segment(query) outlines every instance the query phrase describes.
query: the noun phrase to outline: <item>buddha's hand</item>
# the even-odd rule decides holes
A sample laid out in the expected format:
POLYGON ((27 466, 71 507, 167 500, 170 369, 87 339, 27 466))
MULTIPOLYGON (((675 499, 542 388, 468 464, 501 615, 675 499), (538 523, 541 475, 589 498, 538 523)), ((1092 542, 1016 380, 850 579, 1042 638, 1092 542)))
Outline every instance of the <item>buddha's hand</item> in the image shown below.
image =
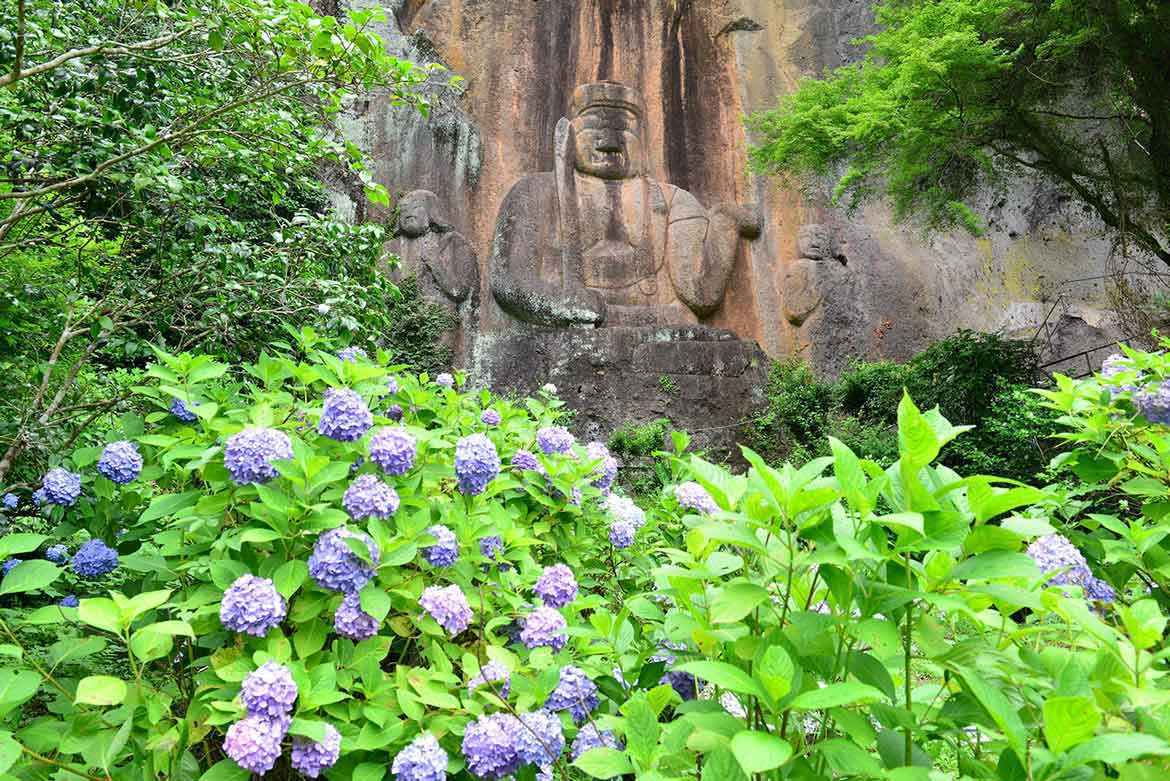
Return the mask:
POLYGON ((560 303, 564 310, 561 314, 569 322, 599 324, 605 320, 606 306, 604 298, 598 291, 583 287, 566 291, 560 303))
POLYGON ((729 219, 734 222, 737 233, 741 236, 750 240, 758 238, 762 232, 763 222, 763 214, 759 203, 743 204, 726 203, 718 205, 715 209, 716 213, 729 219))

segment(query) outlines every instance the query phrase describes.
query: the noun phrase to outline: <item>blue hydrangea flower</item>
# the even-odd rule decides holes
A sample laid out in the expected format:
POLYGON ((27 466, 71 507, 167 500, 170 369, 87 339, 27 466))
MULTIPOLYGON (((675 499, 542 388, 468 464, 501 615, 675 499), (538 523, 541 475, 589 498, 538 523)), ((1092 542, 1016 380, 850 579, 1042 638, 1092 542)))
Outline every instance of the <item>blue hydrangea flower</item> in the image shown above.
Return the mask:
POLYGON ((90 539, 81 545, 73 556, 71 564, 73 571, 79 576, 92 579, 100 578, 117 568, 119 563, 117 552, 98 539, 90 539))
POLYGON ((395 774, 397 781, 445 781, 447 777, 448 756, 431 733, 422 733, 396 755, 390 770, 395 774))
POLYGON ((539 462, 534 454, 527 450, 520 449, 514 454, 511 460, 511 468, 526 471, 536 471, 543 475, 547 472, 539 462))
POLYGON ((571 745, 570 752, 571 759, 575 761, 584 753, 591 749, 605 747, 617 750, 622 750, 623 746, 610 731, 599 731, 595 724, 591 722, 581 727, 571 745))
POLYGON ((276 661, 269 661, 247 675, 241 685, 241 699, 249 715, 272 719, 287 715, 292 709, 298 695, 298 688, 288 668, 276 661))
POLYGON ((272 769, 281 753, 281 744, 288 727, 287 720, 271 719, 255 716, 250 716, 231 725, 226 733, 223 745, 224 753, 242 768, 250 772, 263 775, 272 769))
POLYGON ((43 487, 35 490, 32 495, 32 500, 35 506, 39 508, 48 501, 47 493, 43 487))
POLYGON ((339 758, 342 738, 338 730, 331 725, 325 724, 325 738, 318 743, 302 737, 293 737, 291 753, 291 767, 306 778, 317 778, 321 773, 334 765, 339 758))
MULTIPOLYGON (((694 675, 669 669, 677 663, 677 657, 670 654, 657 654, 649 658, 649 662, 664 662, 668 668, 658 683, 670 685, 685 702, 697 698, 698 689, 698 680, 694 675)), ((667 640, 660 643, 663 648, 672 651, 689 651, 688 646, 667 640)))
POLYGON ((318 424, 319 433, 340 442, 352 442, 360 439, 373 424, 373 415, 360 395, 348 388, 331 388, 325 391, 323 411, 318 424))
POLYGON ((481 422, 490 426, 497 426, 501 421, 501 416, 499 412, 492 408, 488 408, 483 411, 480 417, 481 422))
POLYGON ((1116 593, 1112 586, 1102 579, 1095 577, 1091 577, 1084 585, 1085 593, 1087 598, 1093 601, 1108 602, 1114 602, 1116 598, 1116 593))
POLYGON ((321 587, 345 593, 358 591, 374 577, 374 569, 380 557, 380 552, 374 541, 366 533, 352 531, 344 527, 338 527, 322 533, 316 542, 308 562, 310 575, 321 587), (346 538, 363 541, 367 547, 372 564, 367 563, 357 556, 345 542, 346 538))
POLYGON ((368 355, 364 349, 358 346, 348 346, 337 352, 337 356, 342 362, 357 363, 359 358, 364 360, 368 360, 368 355))
POLYGON ((510 690, 510 672, 506 666, 496 661, 490 661, 481 668, 480 672, 469 681, 467 689, 470 696, 476 689, 489 683, 494 684, 487 688, 502 698, 506 698, 510 690))
POLYGON ((485 434, 477 433, 459 440, 456 447, 454 466, 460 492, 466 495, 477 495, 483 493, 488 485, 500 472, 501 462, 495 446, 485 434))
POLYGON ((291 460, 293 456, 292 443, 286 433, 275 429, 253 427, 242 430, 229 437, 225 445, 224 462, 234 482, 238 485, 265 483, 279 476, 279 472, 271 463, 277 460, 291 460))
POLYGON ((496 713, 480 717, 466 726, 462 743, 462 749, 469 770, 481 779, 501 779, 509 776, 518 771, 521 761, 517 753, 520 732, 524 729, 519 719, 508 713, 496 713))
POLYGON ((23 561, 18 558, 9 558, 0 565, 0 577, 5 576, 13 569, 23 561))
POLYGON ((629 525, 638 530, 646 525, 646 514, 631 499, 611 493, 605 500, 604 507, 613 517, 615 522, 629 525))
POLYGON ((75 595, 70 594, 62 598, 58 603, 60 607, 75 608, 79 607, 79 598, 75 595))
POLYGON ((675 489, 676 498, 681 506, 690 508, 702 513, 713 513, 718 510, 718 506, 710 495, 698 482, 689 481, 679 485, 675 489))
POLYGON ((428 586, 424 591, 419 601, 420 606, 453 637, 461 633, 469 626, 472 616, 472 611, 465 595, 457 585, 451 585, 446 587, 428 586))
POLYGON ((1026 552, 1036 563, 1041 572, 1046 574, 1060 571, 1046 582, 1052 585, 1084 585, 1092 576, 1086 560, 1079 550, 1067 538, 1057 534, 1050 534, 1039 538, 1029 545, 1026 552))
POLYGON ((140 474, 143 464, 142 458, 133 442, 122 440, 106 445, 97 463, 97 469, 104 476, 116 484, 123 485, 133 482, 140 474))
POLYGON ((48 502, 64 506, 72 506, 81 495, 81 476, 58 466, 46 473, 43 479, 42 488, 44 492, 44 497, 48 502))
POLYGON ((599 706, 598 687, 581 669, 572 665, 566 665, 561 669, 558 684, 546 701, 544 707, 552 711, 568 710, 574 722, 579 724, 586 720, 591 712, 599 706))
POLYGON ((547 426, 538 430, 537 441, 540 448, 546 455, 569 452, 576 439, 566 428, 559 426, 547 426))
POLYGON ((364 474, 354 480, 344 494, 343 505, 349 514, 357 521, 370 517, 385 519, 394 514, 400 505, 400 501, 396 491, 373 474, 364 474))
POLYGON ((68 560, 68 547, 64 544, 56 544, 49 547, 45 553, 45 558, 52 563, 63 564, 68 560))
POLYGON ((502 538, 498 535, 489 535, 480 539, 479 544, 481 555, 493 561, 497 560, 497 556, 503 551, 503 545, 502 538))
POLYGON ((534 587, 534 592, 547 606, 555 608, 563 608, 572 602, 578 594, 578 586, 572 571, 566 564, 557 564, 545 568, 534 587))
POLYGON ((4 494, 2 502, 4 507, 7 509, 16 509, 20 500, 16 494, 9 492, 4 494))
POLYGON ((403 408, 397 404, 391 404, 386 411, 386 417, 395 421, 401 421, 403 417, 403 408))
MULTIPOLYGON (((176 418, 182 422, 187 423, 192 423, 198 420, 198 416, 179 398, 173 398, 170 407, 170 413, 176 418)), ((199 402, 192 402, 190 407, 195 407, 199 406, 199 402)))
POLYGON ((591 475, 592 479, 591 484, 603 493, 609 493, 618 472, 618 461, 611 455, 604 443, 593 441, 586 446, 587 456, 590 461, 601 461, 595 470, 591 475))
POLYGON ((399 426, 383 427, 371 437, 368 448, 368 453, 371 461, 387 474, 397 476, 405 475, 413 466, 417 453, 417 440, 403 427, 399 426))
POLYGON ((335 630, 337 634, 355 641, 359 641, 373 637, 379 632, 379 622, 372 616, 364 612, 361 608, 359 593, 351 592, 345 595, 335 614, 334 621, 335 630))
POLYGON ((611 543, 615 548, 624 549, 632 545, 635 535, 635 527, 627 523, 620 521, 614 521, 611 525, 609 530, 608 537, 611 543))
POLYGON ((288 605, 270 580, 246 574, 236 579, 225 591, 221 601, 219 614, 222 625, 227 629, 263 638, 271 628, 278 625, 285 617, 288 605))
POLYGON ((565 739, 560 719, 548 710, 541 709, 520 715, 522 729, 519 731, 516 747, 518 757, 522 763, 528 763, 546 767, 555 763, 565 749, 565 739))
POLYGON ((422 548, 421 553, 424 559, 433 566, 444 567, 452 566, 458 559, 459 555, 458 541, 454 532, 444 525, 437 524, 427 528, 426 533, 434 537, 438 542, 434 545, 422 548))
POLYGON ((446 372, 444 372, 437 375, 435 379, 436 384, 449 389, 454 388, 456 383, 453 375, 446 372))
POLYGON ((524 620, 520 635, 520 639, 527 648, 532 649, 542 646, 550 647, 554 652, 558 652, 564 648, 567 643, 568 638, 564 631, 568 627, 565 618, 556 609, 546 606, 541 606, 532 610, 524 620))

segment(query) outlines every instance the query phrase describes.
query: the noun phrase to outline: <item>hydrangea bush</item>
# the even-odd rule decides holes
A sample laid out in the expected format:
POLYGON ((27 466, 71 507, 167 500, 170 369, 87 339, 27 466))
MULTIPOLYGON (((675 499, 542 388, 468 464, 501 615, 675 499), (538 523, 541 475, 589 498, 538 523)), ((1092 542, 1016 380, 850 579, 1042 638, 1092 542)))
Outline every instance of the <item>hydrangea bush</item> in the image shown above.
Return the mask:
POLYGON ((612 493, 618 464, 606 450, 566 431, 553 390, 519 401, 493 397, 462 375, 442 384, 387 363, 387 355, 340 357, 308 340, 234 369, 199 356, 159 354, 141 397, 156 410, 109 433, 108 442, 130 442, 143 464, 126 484, 98 465, 106 443, 61 455, 60 472, 44 489, 55 496, 41 508, 54 532, 0 537, 0 557, 18 560, 0 581, 0 599, 23 599, 20 626, 0 625, 7 639, 0 703, 0 768, 19 777, 245 780, 250 773, 354 781, 636 778, 650 781, 865 778, 895 779, 1161 777, 1169 750, 1159 607, 1087 555, 1043 518, 1058 494, 987 477, 961 477, 932 462, 960 429, 904 400, 899 410, 900 460, 884 469, 833 440, 831 457, 773 468, 745 449, 746 473, 734 474, 686 451, 686 436, 677 437, 667 486, 657 495, 633 498, 612 493), (24 652, 16 641, 24 625, 70 635, 74 655, 114 649, 117 662, 101 674, 75 676, 24 652), (74 554, 54 548, 66 534, 89 538, 74 554), (195 421, 171 413, 176 398, 195 421))

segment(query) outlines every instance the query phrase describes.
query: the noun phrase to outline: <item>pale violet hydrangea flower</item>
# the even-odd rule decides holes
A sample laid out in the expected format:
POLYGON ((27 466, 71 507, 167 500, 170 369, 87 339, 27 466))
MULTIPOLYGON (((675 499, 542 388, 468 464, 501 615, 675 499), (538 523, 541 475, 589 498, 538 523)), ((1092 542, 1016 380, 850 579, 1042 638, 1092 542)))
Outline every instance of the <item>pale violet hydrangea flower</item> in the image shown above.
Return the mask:
POLYGON ((49 547, 45 553, 45 558, 52 563, 60 564, 64 564, 68 558, 68 547, 64 544, 56 544, 49 547))
POLYGON ((448 756, 431 733, 422 733, 396 755, 390 770, 395 774, 396 781, 445 781, 447 777, 448 756))
POLYGON ((383 427, 374 434, 369 443, 368 452, 371 461, 387 474, 394 476, 404 475, 412 468, 417 454, 417 440, 404 427, 398 426, 383 427))
POLYGON ((520 636, 521 642, 530 649, 545 646, 550 647, 554 652, 558 652, 564 648, 568 640, 565 630, 567 626, 566 620, 556 609, 546 606, 541 606, 532 610, 524 620, 520 636))
POLYGON ((91 579, 99 578, 116 569, 119 563, 117 552, 98 539, 90 539, 81 545, 73 556, 71 564, 73 570, 78 576, 91 579))
POLYGON ((598 688, 582 669, 572 665, 565 665, 560 671, 558 684, 546 701, 544 707, 552 711, 568 710, 574 722, 580 724, 585 721, 590 713, 599 706, 598 688))
POLYGON ((48 501, 46 490, 42 487, 35 490, 32 495, 32 500, 35 506, 39 508, 48 501))
POLYGON ((247 675, 241 685, 241 699, 249 715, 272 719, 284 716, 290 713, 298 695, 298 689, 288 668, 276 661, 268 661, 247 675))
POLYGON ((625 522, 619 521, 615 521, 610 526, 608 537, 611 543, 615 548, 622 549, 630 547, 634 541, 635 533, 635 527, 625 522))
POLYGON ((675 488, 675 494, 678 501, 681 506, 690 508, 702 513, 715 513, 719 508, 713 499, 699 483, 693 481, 689 481, 681 484, 675 488))
POLYGON ((337 353, 337 357, 344 362, 357 363, 359 358, 364 360, 368 360, 368 355, 364 349, 359 346, 349 346, 344 348, 337 353))
POLYGON ((5 509, 16 509, 19 502, 18 496, 14 493, 9 492, 4 494, 2 502, 5 509))
POLYGON ((610 731, 600 731, 592 721, 581 727, 571 745, 570 754, 573 761, 577 760, 582 754, 591 749, 605 747, 620 750, 624 747, 610 731))
POLYGON ((252 773, 263 775, 272 769, 281 753, 281 744, 288 727, 288 720, 268 719, 257 716, 250 716, 231 725, 227 731, 223 745, 224 753, 242 768, 252 773))
POLYGON ((483 493, 489 484, 500 472, 501 462, 495 446, 486 435, 478 433, 459 439, 456 447, 454 463, 454 468, 460 492, 466 495, 478 495, 483 493))
POLYGON ((537 436, 537 444, 546 455, 569 452, 576 439, 566 428, 559 426, 546 426, 539 430, 537 436))
POLYGON ((403 410, 400 404, 391 404, 386 411, 386 417, 395 421, 401 421, 403 417, 403 410))
POLYGON ((479 544, 481 555, 493 561, 497 560, 497 556, 503 551, 503 543, 502 538, 498 535, 489 535, 480 539, 479 544))
POLYGON ((565 739, 560 719, 544 708, 520 715, 522 729, 518 731, 516 747, 518 757, 521 762, 546 767, 553 764, 565 749, 565 739))
POLYGON ((380 557, 380 551, 372 539, 364 533, 352 531, 344 527, 338 527, 320 534, 308 562, 310 575, 320 587, 345 593, 358 591, 374 577, 374 569, 380 557), (365 544, 372 564, 362 560, 345 542, 347 538, 361 541, 365 544))
POLYGON ((81 492, 81 479, 79 475, 60 467, 56 467, 50 470, 43 478, 42 487, 45 499, 51 503, 67 507, 73 505, 80 496, 81 492))
POLYGON ((517 469, 525 471, 536 471, 544 475, 546 471, 539 462, 534 454, 527 450, 520 449, 514 454, 511 460, 511 465, 513 469, 517 469))
POLYGON ((97 463, 97 470, 104 476, 116 484, 123 485, 133 482, 140 474, 143 464, 142 458, 133 442, 123 440, 111 443, 105 446, 97 463))
POLYGON ((454 388, 456 383, 453 374, 446 372, 444 372, 437 375, 435 379, 436 384, 449 389, 454 388))
POLYGON ((455 533, 445 526, 440 524, 434 524, 425 531, 437 540, 436 544, 421 549, 421 553, 424 559, 433 566, 442 567, 452 566, 459 558, 459 545, 455 533))
POLYGON ((395 490, 373 474, 366 474, 356 477, 344 494, 342 502, 348 513, 357 521, 370 517, 385 519, 394 514, 400 505, 400 500, 395 490))
POLYGON ((600 461, 596 471, 591 474, 592 479, 591 484, 603 493, 608 493, 618 473, 618 462, 611 454, 603 443, 595 441, 586 445, 587 457, 590 461, 600 461))
POLYGON ((293 737, 291 753, 291 767, 306 778, 317 778, 321 773, 334 765, 339 758, 342 739, 338 729, 326 723, 324 739, 318 743, 302 737, 293 737))
POLYGON ((334 621, 335 632, 339 635, 355 641, 368 639, 377 635, 379 628, 379 622, 372 616, 364 612, 361 608, 359 593, 351 592, 345 595, 335 614, 334 621))
POLYGON ((220 607, 220 621, 226 629, 263 638, 271 628, 278 625, 286 616, 287 604, 270 580, 246 574, 236 579, 224 593, 220 607))
POLYGON ((613 517, 616 522, 628 524, 636 529, 642 528, 646 523, 646 513, 627 497, 611 494, 606 498, 604 507, 613 517))
POLYGON ((225 446, 224 457, 225 465, 235 483, 241 485, 267 482, 279 476, 278 471, 271 462, 278 460, 291 460, 293 456, 292 443, 286 433, 275 429, 254 427, 244 429, 228 438, 225 446))
POLYGON ((488 408, 483 411, 480 417, 481 422, 490 426, 497 426, 501 421, 501 417, 499 412, 492 408, 488 408))
POLYGON ((1026 551, 1044 574, 1057 573, 1046 581, 1051 585, 1077 585, 1083 588, 1087 597, 1092 600, 1110 602, 1115 599, 1115 592, 1109 584, 1093 575, 1084 557, 1071 541, 1059 534, 1050 534, 1039 538, 1029 545, 1026 551))
POLYGON ((554 608, 563 608, 572 602, 578 594, 578 585, 571 569, 566 564, 557 564, 545 568, 534 587, 534 592, 548 606, 554 608))
POLYGON ((446 587, 428 586, 424 591, 419 601, 420 606, 453 637, 461 633, 469 626, 472 616, 472 611, 465 595, 457 585, 451 585, 446 587))
MULTIPOLYGON (((198 416, 179 398, 173 398, 169 410, 172 415, 179 420, 185 423, 192 423, 198 420, 198 416)), ((199 406, 199 402, 192 402, 190 406, 193 407, 199 406)))
POLYGON ((516 717, 508 713, 496 713, 480 717, 467 725, 463 736, 462 749, 469 770, 478 777, 484 779, 503 779, 518 771, 521 761, 517 753, 520 732, 525 728, 516 717))
POLYGON ((373 416, 362 397, 353 390, 346 388, 331 388, 325 391, 323 411, 317 429, 322 435, 341 442, 352 442, 360 439, 373 424, 373 416))
POLYGON ((510 690, 510 673, 507 667, 496 661, 490 661, 481 668, 480 672, 467 683, 468 694, 472 694, 477 688, 492 683, 487 688, 503 698, 507 697, 510 690))

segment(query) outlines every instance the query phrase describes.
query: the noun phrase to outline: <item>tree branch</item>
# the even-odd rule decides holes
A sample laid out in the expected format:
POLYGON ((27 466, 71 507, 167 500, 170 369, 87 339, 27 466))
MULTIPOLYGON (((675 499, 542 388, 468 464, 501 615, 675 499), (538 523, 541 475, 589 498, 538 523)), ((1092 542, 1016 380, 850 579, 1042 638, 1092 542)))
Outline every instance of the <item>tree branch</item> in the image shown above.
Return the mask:
MULTIPOLYGON (((48 72, 74 59, 95 55, 107 55, 122 56, 141 51, 152 51, 167 45, 192 31, 195 27, 186 27, 179 31, 146 41, 130 44, 123 44, 107 42, 88 47, 78 48, 65 52, 50 60, 22 71, 19 53, 16 59, 14 71, 0 78, 0 88, 8 87, 20 80, 48 72)), ((23 26, 17 39, 18 52, 22 52, 23 44, 23 26)), ((21 0, 18 10, 23 11, 25 3, 21 0)))

